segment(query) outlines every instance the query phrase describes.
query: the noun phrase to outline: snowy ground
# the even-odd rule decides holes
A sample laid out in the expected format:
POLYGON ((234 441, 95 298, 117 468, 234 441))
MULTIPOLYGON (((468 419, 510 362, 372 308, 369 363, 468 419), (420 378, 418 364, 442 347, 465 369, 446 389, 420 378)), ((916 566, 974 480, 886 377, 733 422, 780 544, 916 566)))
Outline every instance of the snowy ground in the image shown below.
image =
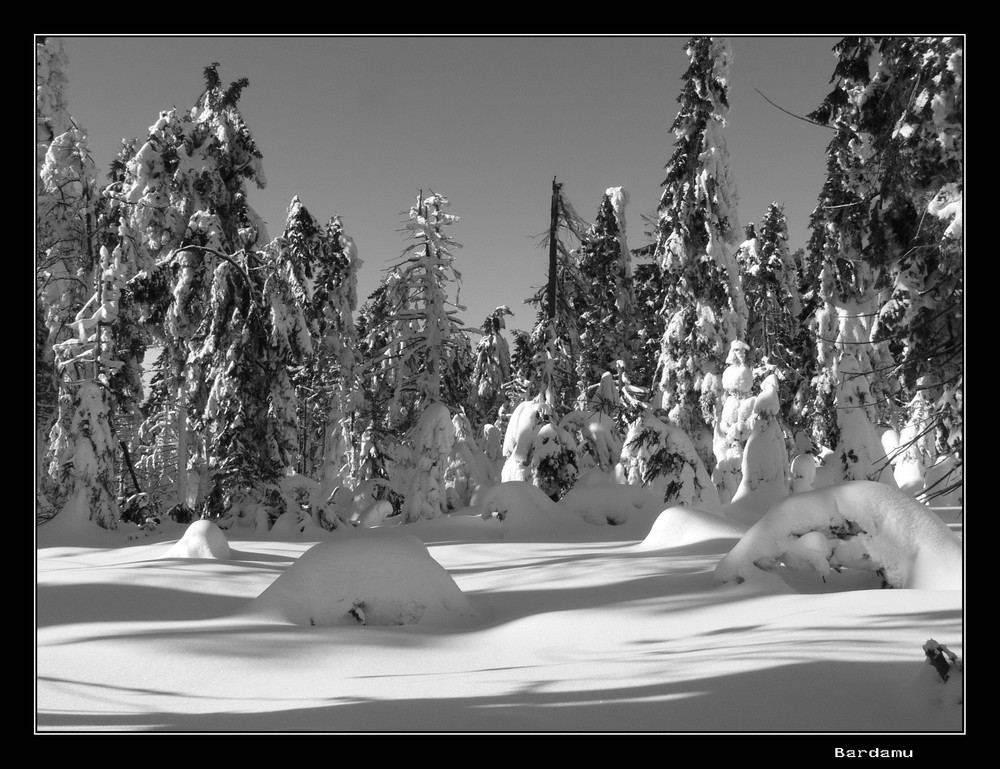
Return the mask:
MULTIPOLYGON (((963 657, 963 591, 879 588, 874 573, 849 570, 822 580, 817 572, 770 572, 738 584, 717 584, 715 566, 738 542, 745 527, 710 513, 681 507, 660 513, 635 489, 614 527, 570 518, 564 506, 547 505, 519 484, 503 497, 504 521, 487 520, 472 511, 401 527, 347 533, 360 557, 344 560, 341 535, 226 533, 225 540, 202 540, 202 550, 187 547, 180 524, 130 543, 98 531, 91 541, 63 537, 53 523, 38 528, 36 614, 36 733, 126 731, 219 732, 526 732, 786 733, 863 734, 845 748, 908 747, 905 739, 879 743, 872 734, 963 734, 962 677, 943 685, 921 649, 931 637, 963 657), (344 595, 368 589, 358 622, 329 625, 320 615, 344 595), (420 624, 375 625, 375 608, 387 617, 390 597, 404 614, 429 606, 420 624)), ((961 534, 959 510, 942 509, 939 516, 961 534)))

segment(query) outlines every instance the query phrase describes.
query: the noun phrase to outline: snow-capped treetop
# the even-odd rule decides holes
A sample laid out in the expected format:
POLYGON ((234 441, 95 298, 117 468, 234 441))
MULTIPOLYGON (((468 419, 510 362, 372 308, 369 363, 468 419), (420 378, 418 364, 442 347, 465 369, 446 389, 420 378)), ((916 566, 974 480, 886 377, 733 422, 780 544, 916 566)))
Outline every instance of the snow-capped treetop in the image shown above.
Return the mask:
POLYGON ((50 142, 56 137, 70 129, 73 123, 67 108, 66 95, 67 82, 66 71, 69 62, 60 39, 52 37, 47 37, 36 42, 36 141, 38 142, 36 162, 40 163, 50 142))
POLYGON ((629 201, 629 194, 622 186, 606 189, 605 194, 611 204, 618 227, 618 235, 624 270, 626 278, 632 278, 631 252, 628 247, 626 234, 627 230, 625 209, 629 201))
POLYGON ((628 201, 628 195, 620 186, 606 190, 594 223, 587 231, 576 254, 579 279, 572 301, 578 315, 579 343, 578 359, 575 363, 576 374, 582 387, 590 387, 598 383, 605 373, 614 369, 618 361, 630 361, 637 344, 635 325, 635 302, 632 280, 631 256, 626 243, 624 208, 628 201))

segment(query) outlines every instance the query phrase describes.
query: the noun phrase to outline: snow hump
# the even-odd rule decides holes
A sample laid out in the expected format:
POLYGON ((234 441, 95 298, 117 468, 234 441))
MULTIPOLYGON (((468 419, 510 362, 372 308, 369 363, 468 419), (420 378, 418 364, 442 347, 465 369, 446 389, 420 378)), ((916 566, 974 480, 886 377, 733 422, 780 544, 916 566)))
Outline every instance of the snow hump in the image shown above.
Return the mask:
POLYGON ((475 619, 475 610, 447 571, 432 557, 423 542, 415 535, 393 528, 350 529, 310 548, 251 603, 249 608, 295 624, 310 626, 366 625, 387 626, 412 625, 455 627, 467 625, 475 619))
POLYGON ((162 557, 169 558, 204 558, 227 559, 231 557, 230 547, 226 536, 216 524, 207 520, 196 520, 189 525, 182 536, 162 557))

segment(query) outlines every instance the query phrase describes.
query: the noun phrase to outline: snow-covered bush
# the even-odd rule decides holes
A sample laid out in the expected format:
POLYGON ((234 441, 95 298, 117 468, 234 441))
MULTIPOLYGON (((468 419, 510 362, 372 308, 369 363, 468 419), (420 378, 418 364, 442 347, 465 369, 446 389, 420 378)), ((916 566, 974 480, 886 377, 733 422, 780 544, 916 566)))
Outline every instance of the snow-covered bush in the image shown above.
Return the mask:
POLYGON ((118 505, 114 491, 116 443, 111 426, 105 389, 97 382, 82 382, 75 393, 66 392, 62 396, 61 418, 52 430, 50 475, 57 480, 61 492, 58 515, 62 517, 90 521, 105 529, 115 529, 118 525, 118 505))
POLYGON ((448 511, 445 476, 455 440, 455 430, 448 407, 439 402, 432 402, 425 407, 412 433, 412 448, 413 470, 407 485, 402 513, 405 521, 410 522, 425 518, 434 518, 448 511))
POLYGON ((750 395, 753 384, 753 373, 747 362, 748 344, 735 339, 731 344, 722 378, 723 398, 714 430, 713 445, 716 463, 712 478, 719 492, 720 501, 724 503, 730 502, 741 485, 744 446, 750 434, 750 421, 754 400, 750 395))
POLYGON ((719 504, 718 493, 690 438, 679 428, 647 411, 632 426, 625 440, 616 476, 622 483, 652 487, 662 494, 662 501, 667 505, 680 505, 719 504))
POLYGON ((740 484, 732 499, 732 508, 729 515, 745 523, 753 523, 777 502, 789 494, 789 464, 784 433, 779 423, 778 414, 780 406, 776 378, 771 374, 765 379, 760 393, 753 402, 752 430, 743 453, 740 484))
POLYGON ((784 565, 791 569, 816 571, 825 578, 832 570, 863 569, 879 572, 888 587, 942 590, 960 590, 963 583, 963 550, 961 540, 928 508, 897 489, 873 481, 849 481, 820 490, 791 495, 771 508, 718 564, 715 570, 715 578, 718 583, 742 582, 753 577, 760 570, 772 570, 784 565))
POLYGON ((578 536, 581 529, 590 527, 579 515, 554 500, 535 484, 524 481, 502 482, 483 493, 478 506, 483 519, 498 524, 505 540, 546 541, 578 536))
POLYGON ((471 423, 465 414, 456 414, 452 417, 455 433, 455 438, 445 475, 448 498, 448 508, 455 509, 468 506, 479 491, 500 482, 499 467, 486 456, 473 435, 471 423))

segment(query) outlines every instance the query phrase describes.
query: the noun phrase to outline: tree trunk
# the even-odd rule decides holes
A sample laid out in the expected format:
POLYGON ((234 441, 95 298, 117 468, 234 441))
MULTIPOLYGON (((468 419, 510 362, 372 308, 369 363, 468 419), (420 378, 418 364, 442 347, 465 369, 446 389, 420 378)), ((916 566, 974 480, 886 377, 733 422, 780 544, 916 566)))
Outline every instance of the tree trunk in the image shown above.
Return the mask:
POLYGON ((550 320, 556 318, 557 280, 557 241, 559 192, 561 187, 554 176, 552 184, 552 193, 550 211, 549 252, 549 269, 547 291, 547 302, 548 316, 550 320))

